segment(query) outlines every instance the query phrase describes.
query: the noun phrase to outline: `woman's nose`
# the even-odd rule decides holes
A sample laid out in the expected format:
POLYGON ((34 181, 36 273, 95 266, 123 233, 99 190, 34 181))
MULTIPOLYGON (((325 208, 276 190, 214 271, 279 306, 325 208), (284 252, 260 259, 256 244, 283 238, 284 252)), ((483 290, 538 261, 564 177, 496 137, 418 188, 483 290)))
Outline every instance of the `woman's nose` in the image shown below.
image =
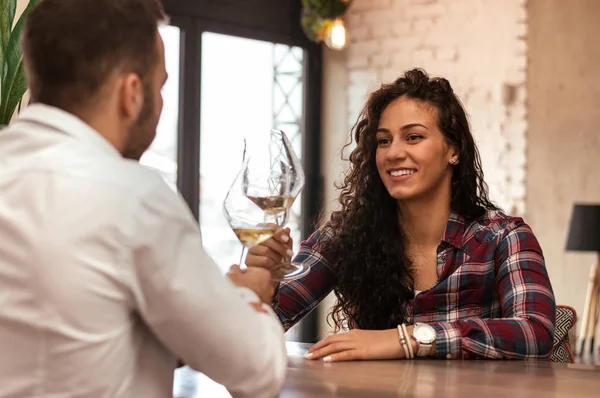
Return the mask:
POLYGON ((390 161, 407 158, 405 157, 407 156, 406 145, 401 141, 396 140, 391 143, 391 144, 386 154, 386 159, 390 161))

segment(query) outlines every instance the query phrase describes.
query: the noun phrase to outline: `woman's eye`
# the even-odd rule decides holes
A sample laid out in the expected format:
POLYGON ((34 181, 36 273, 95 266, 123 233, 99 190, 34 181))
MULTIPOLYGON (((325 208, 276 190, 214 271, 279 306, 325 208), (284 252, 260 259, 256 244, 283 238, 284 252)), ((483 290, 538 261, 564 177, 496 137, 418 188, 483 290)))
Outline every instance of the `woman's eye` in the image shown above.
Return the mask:
POLYGON ((413 141, 418 140, 424 138, 420 135, 413 135, 415 134, 408 136, 407 139, 409 141, 413 141))
POLYGON ((377 140, 377 144, 380 145, 386 145, 390 143, 391 141, 387 138, 380 138, 377 140))

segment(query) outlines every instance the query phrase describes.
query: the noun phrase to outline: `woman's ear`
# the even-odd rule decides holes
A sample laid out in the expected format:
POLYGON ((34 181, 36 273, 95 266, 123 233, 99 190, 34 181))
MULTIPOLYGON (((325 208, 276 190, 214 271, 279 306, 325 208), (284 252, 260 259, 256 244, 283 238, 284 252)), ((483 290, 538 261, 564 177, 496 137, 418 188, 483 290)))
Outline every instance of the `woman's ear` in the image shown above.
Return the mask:
POLYGON ((451 149, 449 152, 450 156, 448 160, 448 162, 452 165, 457 165, 459 162, 459 152, 457 148, 453 147, 451 147, 451 149))

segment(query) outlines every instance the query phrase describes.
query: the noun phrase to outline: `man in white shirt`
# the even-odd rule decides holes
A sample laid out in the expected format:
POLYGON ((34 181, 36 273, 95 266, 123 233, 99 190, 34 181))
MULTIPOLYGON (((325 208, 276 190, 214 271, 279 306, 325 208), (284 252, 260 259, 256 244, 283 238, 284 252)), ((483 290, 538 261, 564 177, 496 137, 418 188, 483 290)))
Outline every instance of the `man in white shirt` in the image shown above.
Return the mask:
POLYGON ((30 13, 23 32, 23 48, 32 102, 7 129, 0 132, 0 338, 0 397, 110 397, 163 398, 172 396, 173 373, 179 359, 227 387, 234 397, 274 397, 281 387, 287 363, 282 327, 269 306, 273 292, 269 272, 258 268, 242 272, 235 265, 226 279, 203 250, 198 225, 183 200, 155 173, 139 165, 137 160, 152 142, 162 106, 160 90, 166 79, 163 44, 158 33, 158 23, 164 16, 158 0, 44 0, 30 13))

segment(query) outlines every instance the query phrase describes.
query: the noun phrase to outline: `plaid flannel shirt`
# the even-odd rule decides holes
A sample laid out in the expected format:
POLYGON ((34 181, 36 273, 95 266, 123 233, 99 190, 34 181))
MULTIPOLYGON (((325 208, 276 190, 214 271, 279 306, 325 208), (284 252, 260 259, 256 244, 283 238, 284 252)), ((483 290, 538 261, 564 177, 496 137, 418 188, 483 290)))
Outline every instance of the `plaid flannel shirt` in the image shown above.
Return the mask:
MULTIPOLYGON (((500 212, 490 211, 478 219, 467 223, 463 217, 453 212, 450 217, 437 252, 437 265, 438 281, 428 290, 418 293, 408 306, 408 323, 421 322, 429 324, 436 330, 435 357, 451 359, 465 358, 512 359, 547 359, 552 349, 556 312, 554 295, 544 263, 543 253, 531 229, 521 218, 509 217, 500 212)), ((294 261, 308 263, 311 273, 300 279, 282 282, 277 289, 273 305, 286 331, 317 306, 333 289, 336 279, 336 271, 330 262, 314 248, 323 230, 317 230, 303 243, 294 261)))

